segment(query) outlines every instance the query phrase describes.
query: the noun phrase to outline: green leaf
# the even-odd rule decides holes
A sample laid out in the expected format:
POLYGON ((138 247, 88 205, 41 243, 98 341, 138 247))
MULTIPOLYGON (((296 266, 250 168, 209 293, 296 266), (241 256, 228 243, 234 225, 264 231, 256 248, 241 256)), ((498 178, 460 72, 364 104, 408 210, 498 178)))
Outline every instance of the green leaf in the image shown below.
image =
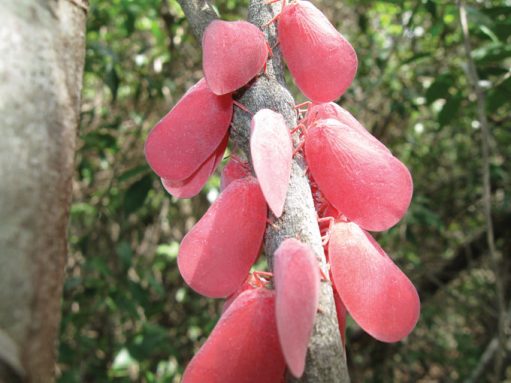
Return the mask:
POLYGON ((481 12, 492 18, 496 18, 501 17, 505 19, 507 19, 511 18, 511 7, 509 6, 497 6, 493 7, 490 7, 481 9, 481 12))
POLYGON ((415 54, 409 58, 403 61, 402 65, 409 64, 413 62, 418 61, 422 59, 431 57, 433 53, 429 52, 421 52, 416 54, 415 54))
POLYGON ((462 97, 458 95, 452 96, 446 100, 446 102, 441 110, 438 115, 438 121, 441 126, 444 126, 448 124, 457 116, 460 105, 461 105, 462 97))
POLYGON ((507 44, 497 43, 492 43, 481 47, 471 52, 474 59, 478 65, 498 62, 506 58, 511 57, 511 45, 507 44))
POLYGON ((503 106, 511 101, 511 76, 489 91, 487 99, 487 106, 488 112, 493 113, 503 106))
POLYGON ((152 175, 148 174, 136 182, 132 184, 125 194, 124 203, 124 210, 126 214, 130 214, 138 210, 144 203, 146 199, 148 194, 152 187, 152 175))
POLYGON ((141 175, 149 172, 149 167, 145 162, 144 164, 137 166, 136 166, 125 171, 117 178, 121 182, 126 181, 132 178, 133 177, 141 175))
POLYGON ((480 28, 481 31, 491 39, 494 43, 498 43, 499 42, 499 38, 496 35, 491 29, 484 25, 481 25, 480 28))
POLYGON ((501 22, 497 22, 494 27, 493 30, 498 37, 501 41, 506 41, 511 35, 511 19, 501 22))
POLYGON ((107 70, 104 77, 104 81, 107 86, 110 90, 112 95, 112 102, 115 102, 117 98, 119 86, 120 84, 120 79, 118 74, 117 71, 113 65, 107 69, 107 70))
POLYGON ((179 243, 175 241, 174 241, 169 244, 162 244, 157 247, 157 255, 167 258, 170 260, 174 260, 177 258, 179 247, 179 243))
POLYGON ((426 100, 427 104, 431 104, 436 100, 449 97, 449 91, 448 93, 449 88, 453 85, 455 80, 453 74, 447 73, 439 76, 429 87, 426 92, 426 100))
POLYGON ((86 135, 82 138, 85 143, 83 150, 91 150, 95 151, 102 150, 110 148, 116 148, 117 144, 117 140, 113 135, 99 131, 92 131, 86 135))
POLYGON ((431 15, 434 21, 437 17, 437 9, 435 1, 431 0, 426 0, 425 5, 425 7, 427 10, 431 15))
POLYGON ((128 268, 131 264, 131 261, 133 257, 133 252, 131 247, 129 243, 125 241, 122 241, 116 245, 116 252, 120 259, 124 267, 128 268))
POLYGON ((125 377, 129 376, 129 371, 130 367, 138 365, 138 362, 131 356, 129 352, 126 348, 122 348, 117 354, 114 359, 111 369, 111 374, 115 377, 125 377))
POLYGON ((468 5, 467 9, 468 17, 470 22, 477 26, 485 25, 489 27, 493 25, 494 21, 493 19, 484 13, 480 11, 476 8, 468 5))

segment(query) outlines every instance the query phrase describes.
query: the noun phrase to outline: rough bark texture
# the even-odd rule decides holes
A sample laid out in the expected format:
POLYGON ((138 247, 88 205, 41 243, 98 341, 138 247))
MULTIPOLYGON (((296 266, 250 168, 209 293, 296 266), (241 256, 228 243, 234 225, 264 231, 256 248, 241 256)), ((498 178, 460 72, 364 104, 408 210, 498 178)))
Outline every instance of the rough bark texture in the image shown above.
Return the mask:
MULTIPOLYGON (((271 268, 273 253, 285 238, 294 237, 309 245, 314 249, 326 276, 328 273, 310 188, 304 169, 303 160, 298 156, 293 163, 291 178, 283 215, 277 220, 273 217, 269 218, 275 223, 268 226, 265 237, 265 251, 271 268)), ((321 289, 320 308, 317 315, 312 338, 309 345, 305 372, 300 380, 287 376, 287 382, 342 383, 349 382, 349 378, 344 351, 341 343, 336 316, 331 283, 323 280, 321 289)), ((297 116, 293 108, 294 100, 285 87, 283 61, 278 46, 275 47, 277 40, 275 23, 264 29, 270 44, 274 47, 272 59, 268 62, 266 74, 259 77, 247 88, 236 95, 236 99, 254 113, 263 108, 269 108, 282 114, 290 129, 297 124, 297 116)), ((233 119, 231 138, 242 152, 249 158, 249 137, 251 114, 236 108, 233 119)), ((281 4, 266 5, 260 0, 252 0, 249 9, 248 20, 254 24, 260 26, 267 22, 280 11, 281 4)), ((201 7, 191 5, 194 1, 180 0, 194 32, 200 42, 203 26, 193 27, 194 23, 206 19, 200 15, 187 13, 186 9, 197 9, 201 7)))
POLYGON ((191 1, 185 0, 179 0, 179 3, 188 20, 193 33, 197 38, 200 43, 202 43, 202 36, 206 27, 210 22, 218 17, 217 13, 209 1, 205 0, 195 0, 191 1))
POLYGON ((79 106, 84 58, 85 25, 87 6, 87 0, 0 0, 0 141, 0 382, 49 382, 53 380, 57 338, 60 316, 60 302, 67 248, 66 231, 71 191, 76 130, 79 114, 79 106))

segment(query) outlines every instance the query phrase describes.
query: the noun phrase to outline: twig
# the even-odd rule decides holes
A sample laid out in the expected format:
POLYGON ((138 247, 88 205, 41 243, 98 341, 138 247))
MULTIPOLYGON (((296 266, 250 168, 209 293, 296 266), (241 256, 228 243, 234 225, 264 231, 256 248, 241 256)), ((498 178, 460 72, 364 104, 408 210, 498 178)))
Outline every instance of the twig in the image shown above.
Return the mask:
POLYGON ((198 41, 202 44, 202 36, 205 29, 210 22, 218 17, 217 13, 209 0, 178 0, 179 3, 184 12, 194 34, 198 41))
MULTIPOLYGON (((473 371, 469 378, 468 377, 463 383, 477 383, 483 375, 491 361, 495 356, 499 348, 499 334, 490 341, 487 347, 483 353, 476 367, 473 371)), ((505 345, 505 352, 511 351, 511 337, 505 345)), ((511 316, 511 305, 510 303, 508 313, 508 323, 511 316)))
POLYGON ((89 7, 89 1, 87 0, 67 0, 72 3, 78 7, 85 11, 85 13, 88 13, 89 7))
POLYGON ((493 225, 491 215, 491 200, 490 167, 489 148, 490 134, 486 112, 485 105, 486 104, 484 91, 479 84, 479 78, 475 64, 472 58, 472 51, 465 5, 463 0, 457 0, 457 4, 459 12, 459 17, 463 38, 465 52, 467 63, 467 74, 477 100, 477 112, 481 130, 482 140, 482 150, 483 196, 484 212, 487 229, 487 241, 495 276, 495 280, 498 312, 498 348, 495 360, 495 379, 498 380, 502 372, 505 355, 506 339, 506 311, 504 285, 503 277, 501 272, 502 262, 503 261, 501 253, 496 250, 493 225))

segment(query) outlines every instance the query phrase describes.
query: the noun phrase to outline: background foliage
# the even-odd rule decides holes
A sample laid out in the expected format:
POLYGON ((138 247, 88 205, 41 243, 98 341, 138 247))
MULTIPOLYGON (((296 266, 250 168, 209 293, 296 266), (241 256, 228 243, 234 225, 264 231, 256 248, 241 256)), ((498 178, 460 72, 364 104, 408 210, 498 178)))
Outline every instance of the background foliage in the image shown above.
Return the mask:
MULTIPOLYGON (((70 250, 64 293, 58 370, 60 382, 179 382, 186 363, 211 331, 218 317, 221 302, 202 298, 187 288, 177 272, 176 259, 179 240, 207 208, 218 191, 218 177, 212 178, 201 195, 191 200, 178 201, 167 195, 143 158, 143 144, 149 130, 201 76, 201 53, 175 0, 92 0, 88 19, 86 63, 73 204, 71 209, 70 250)), ((409 213, 401 223, 377 239, 417 285, 422 301, 422 318, 410 338, 396 345, 381 344, 364 334, 353 322, 349 322, 347 348, 353 382, 378 382, 383 381, 406 382, 463 381, 469 378, 480 362, 484 350, 496 334, 495 278, 486 249, 482 197, 480 127, 476 117, 475 99, 468 82, 457 7, 453 2, 442 0, 314 1, 355 47, 360 63, 356 81, 340 102, 411 169, 416 189, 409 213)), ((487 98, 486 108, 491 128, 491 176, 493 211, 498 251, 509 258, 511 236, 510 176, 511 140, 511 3, 507 0, 483 0, 468 5, 473 55, 487 98)), ((215 4, 224 19, 246 18, 247 1, 221 0, 215 4)), ((491 365, 480 380, 485 382, 491 375, 491 365)), ((506 374, 511 382, 511 367, 506 374)), ((510 261, 504 267, 508 275, 510 261)))

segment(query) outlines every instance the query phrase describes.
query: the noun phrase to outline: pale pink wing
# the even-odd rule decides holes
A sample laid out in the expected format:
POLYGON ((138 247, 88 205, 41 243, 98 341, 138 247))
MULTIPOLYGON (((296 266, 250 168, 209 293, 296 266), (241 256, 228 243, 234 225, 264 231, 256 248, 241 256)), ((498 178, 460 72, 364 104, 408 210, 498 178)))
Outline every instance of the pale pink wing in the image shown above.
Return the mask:
POLYGON ((206 161, 219 146, 226 134, 230 125, 233 101, 231 95, 217 96, 209 90, 204 79, 202 79, 184 95, 174 107, 150 132, 145 144, 145 156, 150 166, 158 176, 169 180, 178 181, 187 179, 206 161))
POLYGON ((207 27, 203 36, 203 68, 205 77, 209 87, 214 94, 221 95, 233 92, 245 85, 262 70, 268 57, 268 50, 266 40, 262 31, 254 25, 245 21, 230 21, 214 20, 207 27))
POLYGON ((411 200, 413 189, 413 182, 409 171, 402 163, 387 150, 383 148, 365 135, 360 133, 333 119, 317 121, 307 132, 305 140, 305 152, 310 171, 321 192, 336 209, 350 220, 358 224, 364 229, 374 231, 383 231, 393 226, 401 219, 408 209, 411 200))
POLYGON ((298 87, 308 98, 315 102, 328 102, 339 98, 351 84, 356 74, 358 63, 356 54, 350 43, 338 32, 321 11, 308 1, 298 1, 285 7, 278 21, 278 31, 280 46, 283 56, 298 87))
POLYGON ((262 288, 242 292, 223 314, 207 340, 188 365, 183 376, 182 383, 280 383, 285 369, 285 364, 279 344, 275 319, 275 297, 273 291, 262 288))
POLYGON ((318 265, 313 250, 308 246, 292 238, 284 240, 274 254, 274 280, 276 295, 276 305, 277 325, 280 342, 288 368, 295 377, 300 377, 304 371, 307 348, 312 331, 319 300, 320 279, 318 265))
POLYGON ((162 178, 162 184, 168 193, 177 198, 191 198, 195 196, 200 192, 223 158, 224 153, 228 142, 228 134, 227 134, 217 150, 207 159, 205 163, 200 166, 190 177, 182 181, 175 181, 162 178))
POLYGON ((250 146, 252 159, 255 172, 266 200, 270 208, 277 218, 282 215, 290 178, 293 148, 290 133, 286 126, 284 119, 280 114, 267 109, 262 109, 256 113, 252 119, 251 126, 250 146))
POLYGON ((408 278, 392 261, 370 235, 355 224, 341 222, 334 225, 329 242, 329 254, 332 274, 335 286, 346 308, 355 321, 368 333, 378 340, 386 342, 396 342, 401 340, 411 332, 418 321, 420 309, 420 302, 416 289, 408 278))
POLYGON ((257 181, 254 177, 247 177, 232 182, 221 194, 195 226, 191 229, 183 239, 179 250, 177 262, 181 274, 188 285, 197 292, 208 297, 216 298, 229 296, 241 285, 247 276, 250 268, 258 256, 266 224, 267 206, 257 181))
POLYGON ((250 168, 248 163, 235 156, 231 156, 231 159, 227 163, 223 169, 221 175, 221 183, 220 190, 222 191, 233 181, 237 179, 243 178, 250 175, 250 168))

